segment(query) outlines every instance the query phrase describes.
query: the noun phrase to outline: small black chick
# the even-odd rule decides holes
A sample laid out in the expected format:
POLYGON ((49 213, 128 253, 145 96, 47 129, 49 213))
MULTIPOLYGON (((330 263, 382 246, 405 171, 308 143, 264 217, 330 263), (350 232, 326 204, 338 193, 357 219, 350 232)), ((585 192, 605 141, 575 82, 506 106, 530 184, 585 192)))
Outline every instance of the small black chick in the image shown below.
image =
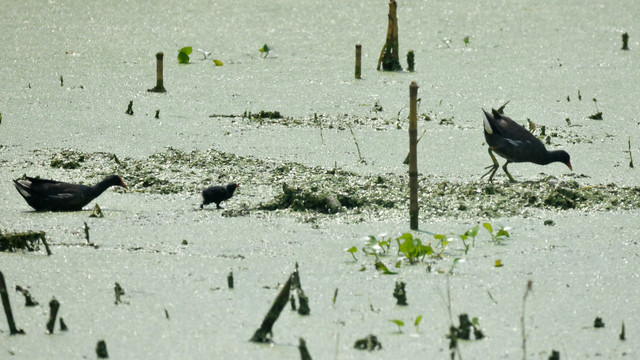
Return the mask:
POLYGON ((226 187, 220 186, 213 186, 203 190, 202 194, 203 198, 203 202, 201 205, 201 209, 206 205, 211 203, 215 203, 217 208, 221 209, 220 203, 231 198, 239 185, 235 183, 229 183, 226 187))

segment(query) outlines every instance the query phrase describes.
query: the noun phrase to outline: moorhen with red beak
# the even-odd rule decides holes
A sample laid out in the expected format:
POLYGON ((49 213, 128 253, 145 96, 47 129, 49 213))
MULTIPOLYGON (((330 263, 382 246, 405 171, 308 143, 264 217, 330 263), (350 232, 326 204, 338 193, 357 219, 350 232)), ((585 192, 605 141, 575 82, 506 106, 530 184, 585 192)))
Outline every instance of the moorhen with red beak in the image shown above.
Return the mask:
POLYGON ((206 189, 202 191, 203 202, 200 207, 202 208, 206 205, 211 203, 215 203, 217 209, 221 209, 220 203, 231 198, 239 185, 235 183, 229 183, 226 187, 220 186, 213 186, 206 189))
POLYGON ((489 146, 488 152, 494 164, 487 167, 492 169, 481 177, 490 174, 489 181, 491 181, 499 166, 498 162, 493 154, 493 151, 507 160, 503 166, 503 169, 510 181, 515 181, 507 169, 508 163, 526 162, 530 162, 541 165, 545 165, 555 162, 562 162, 572 170, 569 154, 563 150, 548 151, 541 141, 523 127, 508 117, 493 109, 491 115, 483 110, 484 114, 484 134, 486 141, 489 146))
POLYGON ((27 177, 24 179, 14 180, 14 184, 16 188, 29 205, 37 211, 79 211, 86 205, 101 194, 108 188, 112 186, 119 186, 127 188, 120 176, 116 175, 110 175, 98 183, 92 186, 73 184, 43 179, 27 177))

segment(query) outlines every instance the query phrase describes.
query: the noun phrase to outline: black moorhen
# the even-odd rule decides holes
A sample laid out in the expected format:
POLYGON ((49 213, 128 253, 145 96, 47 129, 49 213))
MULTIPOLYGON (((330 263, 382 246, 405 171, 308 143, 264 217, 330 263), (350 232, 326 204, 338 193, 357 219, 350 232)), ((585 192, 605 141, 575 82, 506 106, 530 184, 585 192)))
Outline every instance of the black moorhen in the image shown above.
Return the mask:
POLYGON ((217 209, 221 209, 220 203, 231 198, 239 185, 235 183, 229 183, 226 187, 220 186, 213 186, 203 190, 202 194, 203 198, 203 202, 201 205, 201 209, 206 205, 212 203, 216 204, 217 209))
POLYGON ((484 121, 484 134, 486 141, 489 146, 488 152, 494 164, 487 167, 492 169, 481 177, 491 174, 488 181, 491 181, 499 166, 498 162, 493 154, 493 151, 507 160, 503 167, 503 169, 510 181, 515 181, 507 169, 508 164, 514 162, 530 162, 542 165, 546 165, 553 162, 561 162, 567 165, 571 171, 572 169, 569 154, 564 150, 548 151, 542 142, 531 133, 508 117, 493 109, 491 115, 483 110, 485 116, 484 121))
POLYGON ((108 188, 112 186, 119 186, 127 188, 120 176, 116 175, 110 175, 95 185, 91 186, 67 183, 50 180, 36 178, 26 177, 26 179, 14 180, 15 187, 31 207, 38 211, 79 211, 84 206, 100 195, 108 188))

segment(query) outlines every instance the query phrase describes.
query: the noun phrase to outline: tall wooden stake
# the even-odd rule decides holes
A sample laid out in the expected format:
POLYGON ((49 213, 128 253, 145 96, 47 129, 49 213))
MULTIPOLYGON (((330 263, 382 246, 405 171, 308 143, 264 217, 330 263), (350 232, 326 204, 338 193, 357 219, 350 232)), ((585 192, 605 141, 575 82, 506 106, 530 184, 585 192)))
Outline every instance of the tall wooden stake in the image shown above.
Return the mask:
POLYGON ((418 85, 414 80, 410 86, 410 101, 409 124, 409 176, 410 198, 410 227, 413 231, 418 229, 418 216, 419 212, 418 199, 418 187, 417 152, 417 101, 418 85))
POLYGON ((356 48, 355 57, 356 55, 355 64, 355 79, 361 79, 361 51, 362 47, 361 44, 356 44, 356 48))

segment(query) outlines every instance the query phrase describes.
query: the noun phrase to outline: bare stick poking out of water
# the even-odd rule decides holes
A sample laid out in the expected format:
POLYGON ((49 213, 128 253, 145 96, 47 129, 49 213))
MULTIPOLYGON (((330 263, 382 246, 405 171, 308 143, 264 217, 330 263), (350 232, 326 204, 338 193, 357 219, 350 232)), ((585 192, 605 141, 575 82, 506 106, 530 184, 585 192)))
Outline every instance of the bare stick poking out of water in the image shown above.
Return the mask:
POLYGON ((356 44, 355 61, 355 79, 361 79, 361 56, 362 48, 361 44, 356 44))
POLYGON ((523 298, 522 309, 521 318, 520 316, 521 324, 522 344, 523 356, 523 360, 526 360, 526 343, 525 320, 525 312, 526 300, 529 293, 532 289, 532 282, 530 279, 527 283, 527 285, 523 298))
POLYGON ((228 287, 229 289, 233 289, 234 287, 234 281, 233 272, 230 272, 227 277, 228 287))
POLYGON ((414 80, 410 85, 410 102, 409 125, 409 176, 410 198, 410 206, 409 210, 410 218, 410 227, 413 231, 418 229, 419 208, 418 201, 418 185, 417 154, 417 101, 418 85, 414 80))
POLYGON ((360 162, 364 163, 365 161, 362 157, 358 142, 354 133, 352 129, 352 127, 350 123, 347 123, 355 143, 357 149, 359 160, 360 162))
POLYGON ((266 343, 270 343, 272 338, 272 329, 280 314, 289 300, 293 275, 291 275, 279 293, 270 309, 266 315, 259 329, 257 329, 251 339, 252 342, 266 343))
POLYGON ((10 304, 10 302, 6 285, 3 273, 0 270, 0 295, 4 309, 10 331, 10 335, 25 334, 25 332, 21 329, 16 328, 10 304))

